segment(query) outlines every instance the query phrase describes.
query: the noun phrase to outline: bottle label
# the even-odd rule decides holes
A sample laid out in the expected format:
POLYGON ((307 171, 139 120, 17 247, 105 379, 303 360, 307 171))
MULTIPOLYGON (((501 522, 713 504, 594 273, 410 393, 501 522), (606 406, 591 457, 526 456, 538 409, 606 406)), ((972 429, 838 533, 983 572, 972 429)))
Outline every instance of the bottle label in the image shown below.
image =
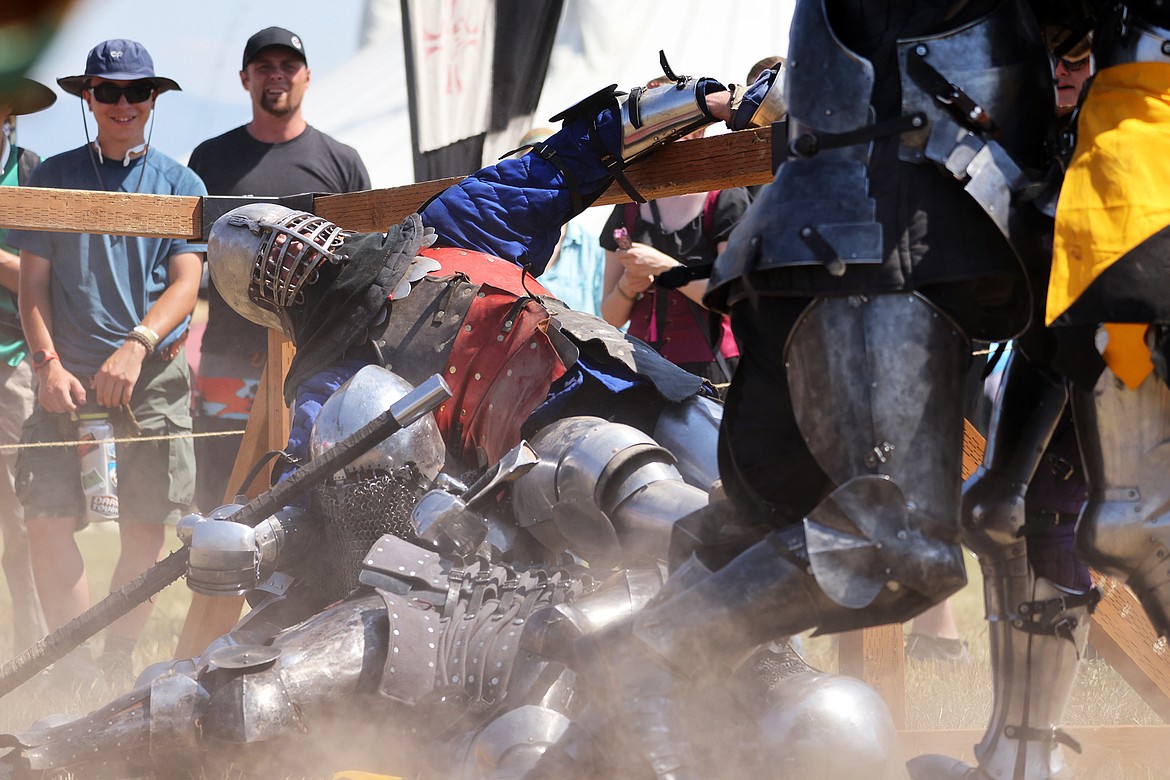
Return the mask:
POLYGON ((118 518, 119 509, 118 504, 118 497, 115 495, 94 495, 90 497, 90 506, 91 520, 97 518, 103 520, 113 520, 118 518))
POLYGON ((83 421, 78 438, 83 443, 78 446, 81 482, 87 505, 86 515, 89 522, 116 520, 119 516, 117 489, 117 461, 115 444, 111 441, 105 441, 113 438, 113 429, 108 423, 83 421))

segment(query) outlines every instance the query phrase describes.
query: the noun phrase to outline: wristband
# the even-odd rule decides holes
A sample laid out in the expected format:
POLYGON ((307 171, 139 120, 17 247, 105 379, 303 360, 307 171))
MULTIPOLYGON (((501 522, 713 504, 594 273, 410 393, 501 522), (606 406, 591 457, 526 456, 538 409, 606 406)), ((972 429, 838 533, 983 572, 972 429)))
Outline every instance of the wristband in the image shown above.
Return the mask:
POLYGON ((156 348, 160 340, 159 334, 148 326, 140 324, 131 329, 133 333, 137 333, 144 337, 147 341, 149 346, 152 351, 156 348))
POLYGON ((59 360, 59 355, 54 351, 50 349, 46 350, 38 350, 32 353, 32 359, 34 370, 39 370, 45 366, 50 362, 54 360, 59 360))
POLYGON ((145 349, 148 356, 154 352, 155 348, 148 336, 136 328, 127 334, 127 341, 134 341, 141 344, 145 349))

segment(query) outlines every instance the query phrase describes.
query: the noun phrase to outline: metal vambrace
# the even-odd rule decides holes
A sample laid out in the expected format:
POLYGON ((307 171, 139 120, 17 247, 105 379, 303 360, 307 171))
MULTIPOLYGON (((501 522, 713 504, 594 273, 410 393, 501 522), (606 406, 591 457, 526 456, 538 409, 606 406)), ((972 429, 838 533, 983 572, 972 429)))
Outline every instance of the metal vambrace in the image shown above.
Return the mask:
POLYGON ((208 596, 240 595, 256 587, 275 571, 278 565, 288 567, 301 558, 310 547, 309 523, 303 510, 288 506, 254 527, 229 520, 238 505, 229 505, 214 510, 206 519, 196 514, 183 517, 177 528, 178 537, 190 548, 188 568, 188 586, 195 591, 208 596))
POLYGON ((546 426, 530 441, 541 461, 514 484, 513 499, 518 525, 526 528, 551 550, 572 549, 596 567, 650 563, 667 560, 673 524, 708 503, 708 493, 684 482, 669 451, 638 429, 592 417, 571 417, 546 426))
POLYGON ((621 122, 621 137, 620 156, 624 164, 631 164, 662 144, 689 133, 715 121, 705 108, 705 94, 714 82, 710 79, 686 78, 678 82, 648 89, 636 88, 620 102, 621 122))

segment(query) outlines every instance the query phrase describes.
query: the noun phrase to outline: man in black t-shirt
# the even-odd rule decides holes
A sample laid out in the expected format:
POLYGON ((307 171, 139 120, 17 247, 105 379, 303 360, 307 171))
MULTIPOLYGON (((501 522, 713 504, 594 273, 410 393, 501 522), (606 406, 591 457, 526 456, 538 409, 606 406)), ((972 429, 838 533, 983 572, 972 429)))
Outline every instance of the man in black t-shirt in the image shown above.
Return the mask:
MULTIPOLYGON (((271 27, 254 34, 245 45, 240 79, 252 102, 252 121, 197 146, 188 165, 204 180, 210 194, 273 197, 310 192, 339 193, 370 189, 369 175, 357 152, 307 124, 302 114, 302 101, 311 77, 301 38, 284 28, 271 27)), ((212 285, 208 289, 209 311, 196 386, 197 396, 195 427, 197 431, 243 430, 249 414, 267 354, 266 330, 238 316, 212 285)), ((241 440, 237 437, 214 437, 196 440, 198 469, 197 504, 207 510, 222 503, 241 440)))

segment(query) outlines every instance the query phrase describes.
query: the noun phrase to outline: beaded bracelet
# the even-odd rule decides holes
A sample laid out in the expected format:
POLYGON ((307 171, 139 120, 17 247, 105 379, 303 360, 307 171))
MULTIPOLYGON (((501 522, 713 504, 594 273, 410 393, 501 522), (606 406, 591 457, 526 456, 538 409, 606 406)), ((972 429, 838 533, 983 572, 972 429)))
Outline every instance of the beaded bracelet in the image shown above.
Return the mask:
POLYGON ((137 342, 143 345, 146 350, 147 355, 152 354, 155 350, 155 345, 151 343, 150 339, 144 334, 135 330, 133 330, 128 333, 126 338, 137 342))

